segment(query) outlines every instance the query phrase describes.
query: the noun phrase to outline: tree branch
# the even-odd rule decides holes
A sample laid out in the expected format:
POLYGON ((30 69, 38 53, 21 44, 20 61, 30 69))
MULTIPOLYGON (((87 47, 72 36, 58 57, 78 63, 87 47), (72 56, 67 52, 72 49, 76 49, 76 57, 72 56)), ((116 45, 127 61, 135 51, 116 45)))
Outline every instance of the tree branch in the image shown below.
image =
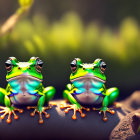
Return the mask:
POLYGON ((10 31, 14 28, 16 24, 23 15, 29 11, 34 1, 35 0, 18 0, 20 6, 15 13, 8 18, 1 27, 0 30, 0 36, 2 36, 6 34, 6 33, 10 31))

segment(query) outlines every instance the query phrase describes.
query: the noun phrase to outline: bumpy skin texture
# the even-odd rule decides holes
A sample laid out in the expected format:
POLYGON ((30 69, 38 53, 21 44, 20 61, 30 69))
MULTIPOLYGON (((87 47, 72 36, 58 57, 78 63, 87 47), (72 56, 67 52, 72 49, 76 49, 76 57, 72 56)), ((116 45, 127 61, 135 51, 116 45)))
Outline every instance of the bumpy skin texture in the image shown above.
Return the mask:
POLYGON ((7 123, 11 123, 11 115, 13 112, 15 120, 19 118, 18 117, 15 112, 15 111, 19 111, 21 114, 24 110, 15 108, 14 105, 29 105, 36 104, 36 106, 29 106, 27 107, 28 109, 33 108, 35 109, 33 113, 31 113, 31 117, 35 115, 35 111, 39 113, 39 123, 43 123, 42 114, 43 113, 44 113, 46 118, 49 118, 49 114, 45 112, 45 110, 50 108, 50 106, 46 107, 42 107, 45 105, 52 99, 55 93, 55 88, 51 86, 49 87, 44 88, 42 84, 43 78, 41 71, 42 70, 43 62, 37 57, 31 57, 29 61, 27 62, 20 62, 14 57, 9 57, 9 58, 5 63, 5 64, 7 71, 6 79, 8 82, 6 89, 0 88, 0 105, 4 105, 0 107, 1 110, 0 113, 4 113, 1 117, 1 119, 5 119, 4 118, 8 113, 8 116, 7 123))
POLYGON ((93 108, 93 110, 99 110, 100 115, 102 112, 103 114, 103 120, 106 121, 107 121, 106 112, 109 112, 114 115, 115 111, 107 107, 110 105, 112 105, 118 96, 119 94, 119 90, 115 87, 107 89, 105 88, 106 77, 104 73, 106 69, 106 66, 105 61, 104 63, 102 59, 97 59, 92 63, 90 64, 82 63, 81 59, 77 58, 75 58, 71 63, 71 68, 72 72, 70 76, 70 81, 73 83, 67 85, 66 88, 63 93, 64 98, 72 104, 69 105, 65 103, 61 104, 61 109, 66 108, 65 111, 67 114, 69 110, 73 109, 74 111, 74 113, 72 117, 74 119, 76 119, 76 111, 78 111, 81 113, 81 117, 85 117, 85 115, 82 111, 82 109, 89 111, 89 108, 84 108, 84 107, 80 105, 80 103, 87 104, 95 105, 102 104, 102 107, 98 109, 97 108, 93 108))

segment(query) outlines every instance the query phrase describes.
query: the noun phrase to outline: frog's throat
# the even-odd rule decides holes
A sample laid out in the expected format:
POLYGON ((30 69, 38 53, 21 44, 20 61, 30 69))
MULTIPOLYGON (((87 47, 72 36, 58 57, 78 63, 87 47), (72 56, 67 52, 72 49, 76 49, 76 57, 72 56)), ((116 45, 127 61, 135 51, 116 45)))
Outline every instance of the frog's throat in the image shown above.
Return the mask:
POLYGON ((94 79, 98 81, 100 81, 104 83, 106 82, 106 81, 98 77, 91 75, 84 75, 86 76, 81 76, 71 80, 71 82, 78 81, 76 80, 89 79, 94 79))
POLYGON ((7 79, 7 82, 11 82, 9 81, 14 80, 24 78, 28 78, 38 81, 42 82, 43 80, 33 76, 29 75, 21 75, 17 76, 7 79))

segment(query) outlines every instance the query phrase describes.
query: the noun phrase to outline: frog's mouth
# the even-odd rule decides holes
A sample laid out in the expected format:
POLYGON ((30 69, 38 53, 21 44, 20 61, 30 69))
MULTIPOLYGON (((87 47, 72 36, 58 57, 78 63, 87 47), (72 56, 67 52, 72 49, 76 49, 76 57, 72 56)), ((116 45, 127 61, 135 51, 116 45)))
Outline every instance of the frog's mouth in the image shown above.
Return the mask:
POLYGON ((98 77, 93 75, 94 74, 86 74, 85 76, 81 76, 73 79, 70 81, 73 82, 79 80, 81 80, 84 79, 82 80, 87 79, 93 79, 97 81, 99 81, 105 83, 106 81, 98 77))
POLYGON ((24 74, 17 76, 7 79, 8 82, 13 81, 11 80, 22 79, 26 78, 27 80, 27 78, 41 82, 44 81, 36 77, 30 75, 24 74))

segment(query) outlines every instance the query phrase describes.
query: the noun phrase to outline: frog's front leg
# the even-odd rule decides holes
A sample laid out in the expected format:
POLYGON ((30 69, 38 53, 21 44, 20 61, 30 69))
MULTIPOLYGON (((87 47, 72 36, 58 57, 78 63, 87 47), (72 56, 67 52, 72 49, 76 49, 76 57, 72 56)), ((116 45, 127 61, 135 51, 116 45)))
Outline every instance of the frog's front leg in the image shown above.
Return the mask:
POLYGON ((18 109, 12 106, 11 103, 10 99, 7 95, 6 96, 7 92, 5 89, 1 88, 0 89, 0 104, 4 105, 7 107, 1 106, 0 105, 0 109, 3 109, 1 110, 0 110, 0 114, 3 113, 5 114, 1 115, 1 120, 2 118, 3 120, 8 113, 8 116, 7 123, 11 123, 11 115, 14 114, 14 119, 18 119, 18 117, 15 112, 15 111, 19 111, 17 112, 21 113, 24 111, 22 109, 18 109))
POLYGON ((45 88, 43 92, 43 95, 39 98, 37 106, 28 106, 27 109, 34 109, 34 111, 29 115, 34 116, 36 112, 39 114, 39 123, 42 124, 43 123, 42 114, 43 112, 45 116, 47 118, 51 117, 50 116, 47 112, 44 111, 51 108, 51 106, 49 105, 46 107, 44 107, 45 104, 49 104, 48 103, 53 97, 55 93, 55 88, 50 86, 50 87, 45 88))
POLYGON ((85 115, 82 111, 82 109, 87 110, 85 111, 89 111, 89 108, 82 107, 75 99, 70 92, 70 90, 64 90, 63 95, 66 100, 70 101, 71 105, 64 103, 66 104, 61 104, 61 108, 60 106, 61 109, 67 108, 64 110, 66 114, 67 112, 68 114, 69 110, 74 110, 74 115, 73 113, 72 119, 76 120, 74 119, 78 118, 76 117, 76 113, 77 111, 80 112, 81 116, 81 117, 85 117, 85 115))
POLYGON ((107 90, 106 93, 106 94, 103 100, 102 107, 98 109, 94 108, 92 109, 95 110, 99 110, 99 114, 101 114, 103 111, 103 120, 106 121, 107 121, 106 112, 108 112, 112 114, 115 114, 115 111, 113 109, 109 108, 108 109, 108 105, 112 105, 118 96, 119 94, 119 90, 116 88, 111 88, 107 90))

